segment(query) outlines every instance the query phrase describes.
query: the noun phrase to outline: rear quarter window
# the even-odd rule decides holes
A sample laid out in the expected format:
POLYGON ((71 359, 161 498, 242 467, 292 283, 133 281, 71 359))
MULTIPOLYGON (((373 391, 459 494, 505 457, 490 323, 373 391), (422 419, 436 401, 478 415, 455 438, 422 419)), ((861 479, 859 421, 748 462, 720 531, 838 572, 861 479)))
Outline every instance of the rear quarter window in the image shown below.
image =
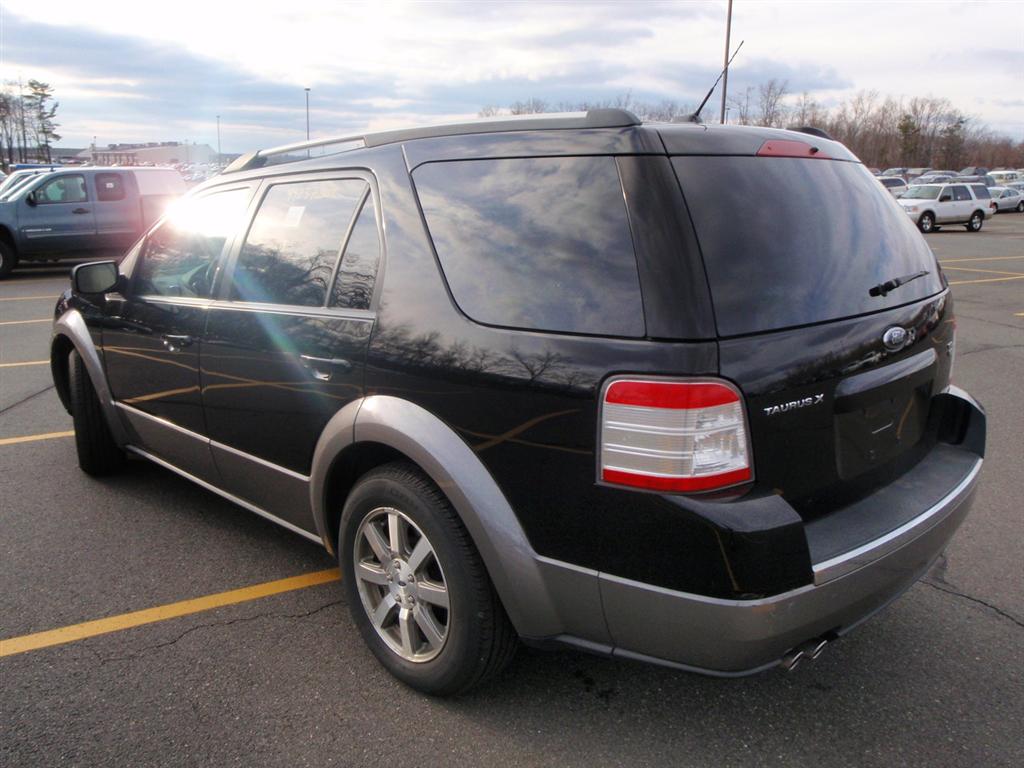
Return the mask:
POLYGON ((468 317, 485 324, 523 329, 634 337, 644 336, 645 328, 637 265, 618 172, 614 157, 552 157, 438 162, 421 165, 413 174, 424 216, 446 279, 456 303, 468 317))

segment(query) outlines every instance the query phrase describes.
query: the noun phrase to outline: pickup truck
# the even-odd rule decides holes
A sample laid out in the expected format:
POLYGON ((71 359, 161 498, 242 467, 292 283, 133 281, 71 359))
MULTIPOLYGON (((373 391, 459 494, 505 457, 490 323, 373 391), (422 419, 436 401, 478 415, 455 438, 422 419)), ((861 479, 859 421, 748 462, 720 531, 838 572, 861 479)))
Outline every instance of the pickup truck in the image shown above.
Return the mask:
POLYGON ((161 216, 168 204, 186 191, 186 184, 177 170, 164 168, 86 167, 47 171, 0 196, 0 279, 5 278, 20 261, 49 260, 125 250, 161 216))

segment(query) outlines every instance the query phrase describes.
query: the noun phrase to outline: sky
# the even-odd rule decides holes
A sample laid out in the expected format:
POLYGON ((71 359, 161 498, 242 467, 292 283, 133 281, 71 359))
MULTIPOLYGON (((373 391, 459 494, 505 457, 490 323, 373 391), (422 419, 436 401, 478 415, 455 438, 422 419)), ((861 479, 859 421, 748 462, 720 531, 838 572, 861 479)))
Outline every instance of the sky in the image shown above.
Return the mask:
MULTIPOLYGON (((223 152, 239 152, 305 139, 305 88, 309 87, 311 134, 321 137, 474 118, 484 105, 506 106, 515 100, 600 101, 626 94, 643 101, 699 102, 722 67, 726 2, 654 2, 326 2, 276 3, 274 7, 186 0, 163 4, 115 0, 3 0, 0 12, 0 80, 36 79, 51 83, 57 94, 63 146, 149 141, 192 141, 216 147, 218 114, 223 152)), ((945 96, 959 109, 1018 141, 1024 139, 1024 0, 961 2, 888 0, 847 2, 734 0, 732 42, 745 44, 730 70, 730 94, 773 78, 787 81, 791 93, 806 91, 827 106, 863 90, 877 90, 881 96, 945 96)), ((705 111, 705 119, 718 115, 718 91, 705 111)))

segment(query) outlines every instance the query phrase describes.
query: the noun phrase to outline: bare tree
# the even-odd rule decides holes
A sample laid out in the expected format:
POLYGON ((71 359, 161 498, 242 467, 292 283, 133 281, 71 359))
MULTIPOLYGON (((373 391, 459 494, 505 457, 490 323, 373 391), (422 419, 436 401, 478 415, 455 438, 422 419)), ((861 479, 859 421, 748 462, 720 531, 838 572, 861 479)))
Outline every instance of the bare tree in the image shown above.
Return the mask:
POLYGON ((774 78, 758 86, 758 113, 757 124, 761 126, 769 126, 780 127, 785 124, 788 110, 784 100, 788 92, 788 81, 781 81, 774 78))

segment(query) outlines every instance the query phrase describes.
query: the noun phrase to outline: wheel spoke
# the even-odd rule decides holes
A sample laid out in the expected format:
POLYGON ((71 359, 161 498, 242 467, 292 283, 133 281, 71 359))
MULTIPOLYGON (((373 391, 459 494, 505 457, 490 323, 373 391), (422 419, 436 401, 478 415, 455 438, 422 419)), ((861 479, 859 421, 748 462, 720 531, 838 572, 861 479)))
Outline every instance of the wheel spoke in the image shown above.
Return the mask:
POLYGON ((356 575, 360 580, 374 584, 384 586, 387 584, 387 575, 381 567, 365 562, 359 562, 356 566, 356 575))
POLYGON ((442 629, 437 623, 429 610, 422 605, 416 607, 414 611, 414 616, 416 623, 421 630, 431 650, 439 648, 443 642, 442 629))
POLYGON ((398 619, 402 648, 407 657, 411 657, 415 654, 414 633, 414 621, 411 612, 408 608, 401 608, 398 619))
POLYGON ((388 526, 390 546, 391 551, 400 557, 404 557, 408 550, 406 525, 402 517, 396 513, 392 512, 388 514, 388 526))
POLYGON ((415 574, 424 563, 426 559, 433 551, 427 539, 424 535, 418 542, 409 557, 407 562, 410 568, 415 574))
POLYGON ((426 581, 419 581, 417 584, 417 597, 423 601, 445 609, 449 609, 449 599, 446 587, 445 585, 426 581))
POLYGON ((389 615, 397 604, 394 598, 389 594, 382 599, 380 603, 374 611, 371 617, 371 621, 377 629, 381 629, 389 615))
POLYGON ((363 529, 365 537, 370 546, 380 563, 384 564, 391 560, 388 541, 383 536, 374 523, 371 522, 364 525, 363 529))

